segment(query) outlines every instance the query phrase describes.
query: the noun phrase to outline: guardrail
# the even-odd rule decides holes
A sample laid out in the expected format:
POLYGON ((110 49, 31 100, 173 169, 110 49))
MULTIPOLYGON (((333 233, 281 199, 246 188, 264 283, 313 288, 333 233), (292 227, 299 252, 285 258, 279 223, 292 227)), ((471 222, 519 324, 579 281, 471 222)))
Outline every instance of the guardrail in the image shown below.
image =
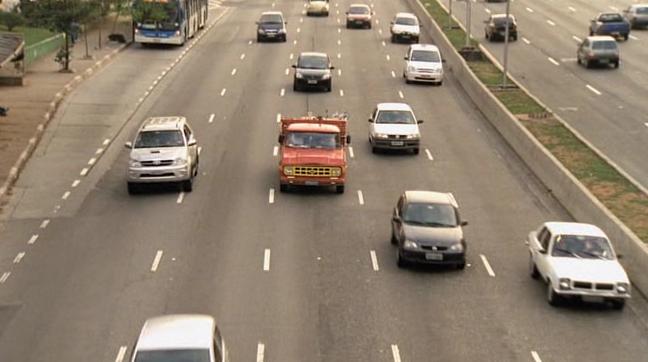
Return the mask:
MULTIPOLYGON (((533 136, 520 122, 490 91, 477 77, 424 7, 418 0, 406 0, 423 25, 428 34, 433 38, 444 56, 451 71, 462 87, 487 120, 491 123, 536 176, 576 220, 596 224, 608 234, 618 252, 625 256, 621 261, 628 272, 633 285, 644 294, 648 294, 648 247, 627 227, 614 215, 533 136)), ((515 83, 520 85, 515 79, 509 76, 515 83)), ((574 133, 578 138, 583 139, 579 134, 574 133)), ((521 240, 525 237, 521 235, 521 240)))
POLYGON ((64 43, 65 39, 65 35, 61 33, 48 38, 43 40, 37 43, 25 47, 25 60, 27 66, 46 55, 50 54, 60 48, 64 43))

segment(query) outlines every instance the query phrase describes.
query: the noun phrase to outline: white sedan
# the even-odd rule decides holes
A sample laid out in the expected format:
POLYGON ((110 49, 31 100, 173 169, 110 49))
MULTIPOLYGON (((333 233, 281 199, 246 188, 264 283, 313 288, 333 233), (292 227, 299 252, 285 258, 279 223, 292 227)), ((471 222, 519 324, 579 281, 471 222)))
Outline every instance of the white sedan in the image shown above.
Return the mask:
POLYGON ((625 271, 618 261, 614 250, 605 233, 598 227, 588 224, 568 222, 546 222, 536 230, 529 233, 527 243, 530 253, 530 273, 533 278, 540 278, 547 284, 547 299, 550 305, 558 305, 564 298, 575 297, 585 300, 593 300, 610 301, 615 309, 623 309, 626 300, 630 298, 630 283, 625 271))

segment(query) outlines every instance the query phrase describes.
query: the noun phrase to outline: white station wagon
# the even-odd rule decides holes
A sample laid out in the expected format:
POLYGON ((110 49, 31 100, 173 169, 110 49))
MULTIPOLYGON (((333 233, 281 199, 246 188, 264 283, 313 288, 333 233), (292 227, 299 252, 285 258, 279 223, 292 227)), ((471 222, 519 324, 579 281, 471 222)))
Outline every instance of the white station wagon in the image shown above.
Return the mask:
POLYGON ((550 305, 558 305, 563 298, 576 297, 585 300, 611 301, 615 309, 623 309, 626 299, 630 298, 630 283, 625 271, 618 261, 614 250, 606 234, 599 228, 590 224, 567 222, 546 222, 536 230, 529 233, 527 243, 530 253, 530 273, 533 278, 540 278, 547 284, 547 299, 550 305))

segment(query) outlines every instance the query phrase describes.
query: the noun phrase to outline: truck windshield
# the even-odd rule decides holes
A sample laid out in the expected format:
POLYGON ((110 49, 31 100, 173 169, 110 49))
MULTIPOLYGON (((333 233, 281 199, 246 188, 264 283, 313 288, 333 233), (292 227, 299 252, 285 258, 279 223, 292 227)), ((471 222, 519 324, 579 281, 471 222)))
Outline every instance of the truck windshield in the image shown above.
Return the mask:
POLYGON ((298 148, 333 149, 340 147, 339 135, 331 133, 319 133, 297 132, 287 133, 285 144, 287 147, 298 148))
POLYGON ((603 14, 599 17, 599 21, 600 21, 604 23, 623 22, 623 19, 620 14, 603 14))
POLYGON ((148 148, 171 147, 180 147, 184 146, 184 140, 180 131, 144 131, 139 133, 135 142, 134 148, 148 148))

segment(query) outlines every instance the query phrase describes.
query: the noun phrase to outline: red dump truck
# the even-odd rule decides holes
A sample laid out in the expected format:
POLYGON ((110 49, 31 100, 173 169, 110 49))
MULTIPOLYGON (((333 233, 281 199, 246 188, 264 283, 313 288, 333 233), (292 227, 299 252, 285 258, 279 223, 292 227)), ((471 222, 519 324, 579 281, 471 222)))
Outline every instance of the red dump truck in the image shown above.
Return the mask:
POLYGON ((347 133, 347 123, 346 114, 329 117, 323 117, 309 116, 293 118, 281 118, 279 139, 280 149, 280 161, 279 165, 280 187, 281 192, 288 191, 291 186, 307 186, 330 187, 334 186, 337 193, 344 193, 348 161, 347 160, 346 149, 350 143, 350 137, 347 133))

